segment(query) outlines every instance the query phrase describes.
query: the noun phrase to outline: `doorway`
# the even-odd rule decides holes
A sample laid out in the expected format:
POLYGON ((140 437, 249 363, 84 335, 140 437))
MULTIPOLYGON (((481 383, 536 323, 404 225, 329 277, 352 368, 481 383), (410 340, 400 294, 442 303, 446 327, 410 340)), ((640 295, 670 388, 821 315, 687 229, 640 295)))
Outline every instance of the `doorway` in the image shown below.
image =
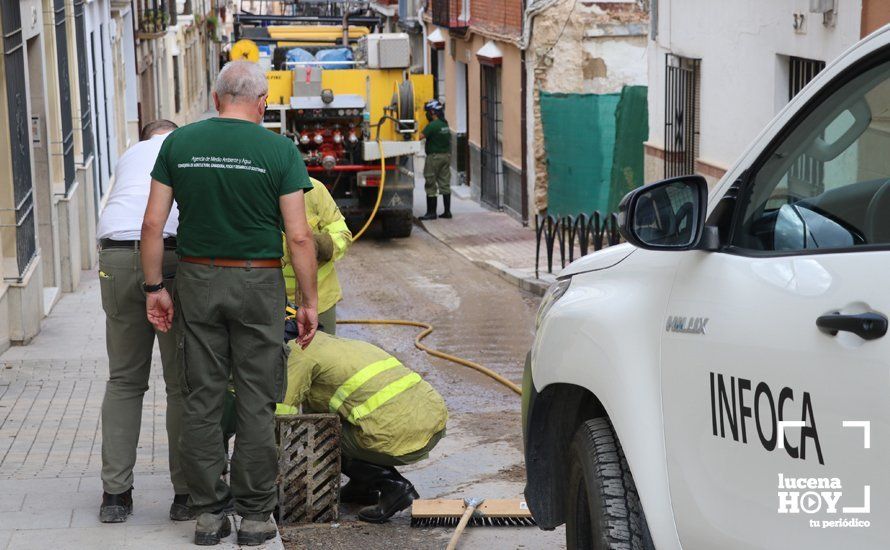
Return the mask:
POLYGON ((58 235, 54 213, 51 170, 50 137, 48 133, 46 88, 44 79, 43 58, 40 37, 35 36, 26 42, 26 53, 29 84, 29 113, 31 157, 31 180, 33 187, 30 191, 33 207, 31 215, 36 226, 36 240, 37 248, 40 252, 40 269, 42 273, 44 314, 48 312, 59 296, 60 292, 59 278, 60 266, 58 259, 58 235))
POLYGON ((469 101, 467 84, 468 78, 468 64, 458 61, 455 64, 455 131, 456 135, 455 152, 455 166, 458 182, 463 185, 470 185, 469 145, 467 132, 468 124, 468 105, 469 101))
POLYGON ((481 165, 481 200, 494 208, 500 209, 502 205, 502 146, 503 132, 501 100, 501 68, 496 66, 483 65, 481 77, 481 153, 480 157, 481 165))

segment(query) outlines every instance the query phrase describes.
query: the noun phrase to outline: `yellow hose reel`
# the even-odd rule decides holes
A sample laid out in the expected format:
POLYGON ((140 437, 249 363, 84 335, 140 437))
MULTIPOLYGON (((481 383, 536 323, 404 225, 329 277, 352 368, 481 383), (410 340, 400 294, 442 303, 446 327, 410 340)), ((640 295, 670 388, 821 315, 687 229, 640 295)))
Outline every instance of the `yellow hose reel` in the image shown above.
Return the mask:
POLYGON ((242 39, 235 42, 230 51, 230 61, 243 60, 254 62, 259 62, 259 49, 256 43, 248 39, 242 39))

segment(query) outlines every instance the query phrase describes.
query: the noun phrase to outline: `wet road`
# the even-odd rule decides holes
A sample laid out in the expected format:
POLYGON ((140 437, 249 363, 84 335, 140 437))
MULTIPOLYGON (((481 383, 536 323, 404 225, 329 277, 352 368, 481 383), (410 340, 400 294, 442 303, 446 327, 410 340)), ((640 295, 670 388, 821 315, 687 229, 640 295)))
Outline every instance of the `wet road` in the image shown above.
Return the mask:
MULTIPOLYGON (((423 341, 431 347, 481 363, 521 385, 523 361, 531 343, 538 298, 473 265, 417 227, 410 238, 388 241, 369 238, 354 245, 337 267, 345 295, 337 310, 340 319, 405 319, 433 323, 436 331, 423 341)), ((446 436, 433 451, 429 460, 401 471, 414 483, 422 498, 460 498, 472 496, 492 498, 515 498, 521 496, 524 484, 519 398, 516 394, 485 376, 467 368, 428 356, 412 346, 418 328, 400 327, 340 325, 337 334, 369 341, 391 352, 426 379, 443 395, 450 410, 446 436)), ((444 548, 452 530, 410 528, 407 510, 385 525, 369 525, 354 520, 354 509, 344 507, 339 525, 320 525, 282 530, 288 548, 360 548, 364 550, 414 548, 444 548)), ((565 546, 562 529, 547 533, 536 528, 470 527, 461 540, 461 548, 559 548, 565 546)))

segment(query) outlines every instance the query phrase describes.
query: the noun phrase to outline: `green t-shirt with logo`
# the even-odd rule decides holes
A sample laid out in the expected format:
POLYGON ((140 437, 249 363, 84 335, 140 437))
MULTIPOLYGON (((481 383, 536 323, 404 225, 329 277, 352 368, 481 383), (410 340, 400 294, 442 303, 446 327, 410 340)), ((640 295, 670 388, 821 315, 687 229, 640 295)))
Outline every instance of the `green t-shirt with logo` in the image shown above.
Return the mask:
POLYGON ((276 259, 282 257, 281 234, 282 221, 278 197, 301 190, 310 191, 312 187, 303 159, 293 141, 248 121, 226 118, 213 118, 178 128, 168 136, 161 148, 151 175, 155 180, 172 187, 179 210, 178 244, 177 253, 181 256, 240 259, 276 259))
POLYGON ((437 119, 428 123, 426 127, 421 131, 426 138, 425 145, 425 152, 428 154, 443 153, 450 153, 451 149, 451 133, 447 124, 441 119, 437 119))

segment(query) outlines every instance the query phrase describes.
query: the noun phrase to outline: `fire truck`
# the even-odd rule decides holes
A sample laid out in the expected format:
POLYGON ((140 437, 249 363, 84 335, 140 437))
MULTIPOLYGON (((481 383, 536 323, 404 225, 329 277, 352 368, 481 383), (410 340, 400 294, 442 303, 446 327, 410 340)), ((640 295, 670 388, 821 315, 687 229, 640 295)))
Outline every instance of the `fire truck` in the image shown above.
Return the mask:
POLYGON ((411 176, 414 156, 422 151, 420 132, 426 123, 422 107, 433 95, 432 75, 412 74, 408 34, 373 32, 381 28, 381 20, 366 8, 349 11, 347 4, 335 2, 316 3, 256 2, 265 9, 260 13, 240 12, 234 18, 234 42, 230 51, 229 59, 246 59, 260 63, 267 71, 269 90, 264 126, 293 139, 301 152, 310 175, 325 184, 337 202, 353 234, 372 219, 380 220, 383 236, 396 238, 409 236, 412 230, 414 181, 411 176))

